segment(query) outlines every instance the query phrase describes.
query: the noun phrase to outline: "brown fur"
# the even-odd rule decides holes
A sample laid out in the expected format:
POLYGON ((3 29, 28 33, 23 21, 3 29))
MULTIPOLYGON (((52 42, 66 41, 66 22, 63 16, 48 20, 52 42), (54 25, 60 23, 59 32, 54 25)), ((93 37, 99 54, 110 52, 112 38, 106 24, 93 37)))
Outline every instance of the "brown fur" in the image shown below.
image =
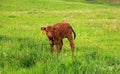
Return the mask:
POLYGON ((69 40, 72 51, 72 55, 74 56, 74 44, 72 34, 73 31, 74 35, 74 40, 76 36, 76 35, 74 31, 70 25, 71 24, 67 23, 61 22, 62 23, 58 23, 52 26, 42 27, 41 28, 42 31, 46 31, 46 34, 48 38, 50 43, 51 52, 52 54, 54 50, 53 46, 56 45, 57 47, 57 51, 59 54, 61 50, 63 45, 63 40, 62 42, 63 38, 67 38, 69 40))

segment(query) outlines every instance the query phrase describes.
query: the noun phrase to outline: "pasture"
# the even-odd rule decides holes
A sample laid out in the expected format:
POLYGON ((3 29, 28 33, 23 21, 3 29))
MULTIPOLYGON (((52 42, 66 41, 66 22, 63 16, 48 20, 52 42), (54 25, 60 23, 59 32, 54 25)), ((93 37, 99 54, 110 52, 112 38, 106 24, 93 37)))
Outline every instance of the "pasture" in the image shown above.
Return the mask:
POLYGON ((84 0, 0 0, 0 74, 120 74, 120 6, 119 1, 115 2, 112 3, 104 2, 104 0, 93 2, 88 2, 84 0), (64 38, 63 44, 64 44, 61 52, 58 56, 56 52, 56 50, 53 55, 51 55, 50 50, 50 48, 47 37, 45 34, 41 34, 40 27, 44 26, 52 25, 58 22, 69 22, 73 28, 76 33, 75 46, 75 58, 72 59, 72 54, 69 43, 66 38, 65 40, 64 38))

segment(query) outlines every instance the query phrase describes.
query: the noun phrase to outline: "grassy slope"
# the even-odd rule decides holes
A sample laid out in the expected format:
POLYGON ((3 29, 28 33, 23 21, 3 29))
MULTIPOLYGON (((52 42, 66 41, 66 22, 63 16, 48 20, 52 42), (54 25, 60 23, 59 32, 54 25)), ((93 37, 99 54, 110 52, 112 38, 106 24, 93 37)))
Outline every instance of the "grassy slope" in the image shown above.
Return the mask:
POLYGON ((16 74, 31 73, 54 74, 58 73, 63 74, 69 74, 67 73, 74 74, 72 73, 81 74, 85 73, 89 74, 96 73, 104 74, 109 73, 107 74, 114 73, 119 74, 120 64, 119 55, 120 57, 119 51, 120 53, 120 36, 119 38, 120 32, 120 6, 108 6, 104 4, 98 4, 94 3, 94 4, 78 2, 71 2, 55 0, 22 0, 23 1, 10 0, 4 1, 6 0, 1 0, 0 5, 0 59, 0 73, 18 73, 16 74), (40 27, 43 26, 47 25, 51 25, 57 22, 62 22, 60 21, 70 22, 75 31, 77 35, 77 37, 75 41, 76 48, 75 53, 76 57, 73 61, 72 59, 68 41, 65 38, 63 49, 59 56, 57 58, 55 53, 53 58, 50 55, 49 44, 48 44, 46 36, 40 34, 40 27))

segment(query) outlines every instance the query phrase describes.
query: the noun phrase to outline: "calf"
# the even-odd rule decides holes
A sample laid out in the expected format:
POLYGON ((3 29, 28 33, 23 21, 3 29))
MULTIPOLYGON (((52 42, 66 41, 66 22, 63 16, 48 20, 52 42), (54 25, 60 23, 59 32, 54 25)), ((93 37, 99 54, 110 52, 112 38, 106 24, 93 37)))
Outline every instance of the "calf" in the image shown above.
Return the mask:
POLYGON ((74 37, 75 40, 76 35, 74 31, 70 25, 71 24, 67 23, 61 22, 62 23, 58 23, 52 26, 42 27, 41 28, 42 31, 46 31, 46 34, 49 40, 51 51, 52 54, 54 50, 53 46, 56 45, 57 47, 57 51, 59 54, 61 50, 63 45, 63 40, 62 42, 63 38, 67 38, 69 40, 72 51, 72 56, 74 56, 74 44, 72 34, 73 31, 74 37))

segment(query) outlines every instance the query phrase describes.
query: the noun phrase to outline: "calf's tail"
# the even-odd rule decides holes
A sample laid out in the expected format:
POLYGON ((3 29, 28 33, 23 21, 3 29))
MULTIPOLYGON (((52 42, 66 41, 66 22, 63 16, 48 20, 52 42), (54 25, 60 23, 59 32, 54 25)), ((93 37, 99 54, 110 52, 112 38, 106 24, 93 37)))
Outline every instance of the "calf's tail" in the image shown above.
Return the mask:
POLYGON ((74 30, 72 28, 72 31, 74 35, 74 40, 76 38, 76 34, 74 30))

